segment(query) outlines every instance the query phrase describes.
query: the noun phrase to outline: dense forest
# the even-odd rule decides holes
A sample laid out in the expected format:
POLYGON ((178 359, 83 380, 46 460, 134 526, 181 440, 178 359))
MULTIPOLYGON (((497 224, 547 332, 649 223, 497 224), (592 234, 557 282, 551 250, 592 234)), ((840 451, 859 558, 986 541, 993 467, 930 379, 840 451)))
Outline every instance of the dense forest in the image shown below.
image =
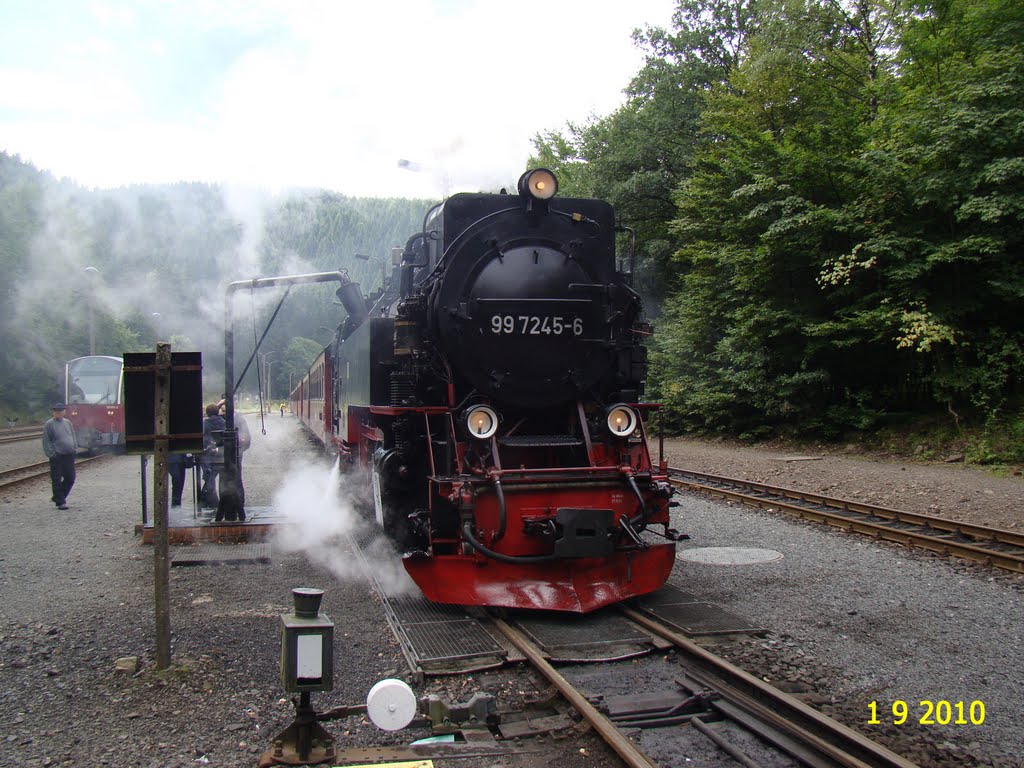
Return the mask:
POLYGON ((652 395, 666 403, 675 428, 736 435, 802 434, 835 437, 931 414, 953 425, 982 424, 1016 460, 1024 459, 1021 384, 1024 367, 1024 2, 1008 0, 679 0, 670 30, 649 28, 634 34, 647 53, 646 64, 630 84, 628 103, 611 115, 539 135, 534 160, 555 168, 565 190, 608 198, 637 230, 642 247, 637 283, 659 303, 653 354, 652 395))
MULTIPOLYGON (((293 192, 280 195, 201 184, 87 190, 0 152, 0 263, 5 275, 0 320, 0 416, 24 420, 42 417, 59 394, 58 383, 65 361, 90 353, 120 356, 125 351, 154 351, 156 340, 170 341, 174 350, 202 351, 207 397, 216 398, 224 391, 224 335, 227 284, 259 277, 343 270, 369 294, 380 287, 385 269, 390 270, 391 249, 419 229, 430 201, 349 198, 324 191, 293 192)), ((266 364, 251 366, 240 387, 246 395, 285 399, 291 381, 302 375, 345 316, 334 295, 336 282, 292 288, 260 348, 266 364)), ((236 376, 240 374, 286 290, 236 291, 232 308, 236 350, 236 376)))
MULTIPOLYGON (((1024 459, 1021 375, 1024 365, 1024 2, 1006 0, 679 0, 670 29, 648 28, 633 34, 647 56, 618 111, 537 135, 531 164, 555 169, 564 194, 605 197, 638 235, 639 259, 634 283, 647 299, 654 325, 648 397, 664 401, 667 423, 676 430, 754 437, 783 434, 835 438, 929 416, 954 428, 981 424, 987 439, 975 458, 1024 459)), ((36 413, 49 397, 56 364, 88 351, 91 313, 97 354, 151 348, 159 336, 181 349, 200 348, 211 373, 222 366, 225 284, 256 276, 345 268, 367 293, 377 286, 390 249, 418 228, 427 201, 351 199, 317 190, 280 197, 197 184, 86 191, 0 153, 0 262, 5 268, 0 347, 0 408, 5 413, 36 413)), ((341 318, 329 286, 290 297, 267 341, 275 396, 284 392, 341 318)), ((259 334, 281 295, 253 297, 237 310, 247 338, 259 334)))

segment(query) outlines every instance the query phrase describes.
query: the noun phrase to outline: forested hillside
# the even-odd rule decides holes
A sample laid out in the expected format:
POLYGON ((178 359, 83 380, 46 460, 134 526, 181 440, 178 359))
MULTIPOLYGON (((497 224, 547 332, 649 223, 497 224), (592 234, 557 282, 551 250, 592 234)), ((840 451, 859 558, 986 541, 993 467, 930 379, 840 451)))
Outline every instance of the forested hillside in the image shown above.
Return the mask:
MULTIPOLYGON (((635 280, 655 319, 648 396, 666 403, 667 423, 675 429, 741 436, 793 435, 834 437, 933 415, 949 426, 981 425, 999 440, 979 453, 1024 460, 1024 311, 1024 2, 1008 0, 679 0, 671 29, 649 28, 634 35, 648 56, 619 111, 537 135, 531 163, 556 170, 563 194, 606 198, 636 232, 641 253, 635 280)), ((319 191, 280 195, 194 184, 90 192, 0 153, 0 261, 5 269, 0 325, 0 414, 43 411, 61 362, 89 351, 90 306, 97 354, 150 349, 159 336, 180 349, 201 349, 212 380, 223 364, 224 287, 231 280, 345 268, 367 293, 379 285, 382 263, 420 224, 426 201, 352 199, 319 191)), ((275 396, 281 396, 343 316, 330 285, 293 291, 267 341, 275 396)), ((239 298, 240 357, 244 359, 281 294, 239 298)))
POLYGON ((637 284, 661 301, 654 341, 653 397, 663 399, 675 427, 742 435, 790 433, 832 436, 936 412, 953 424, 972 419, 1011 436, 1018 456, 1022 455, 1021 375, 1024 370, 1024 4, 1016 0, 680 0, 671 28, 636 33, 649 57, 631 85, 629 103, 611 115, 536 137, 536 160, 555 168, 568 192, 607 197, 638 230, 643 253, 637 284))
MULTIPOLYGON (((429 201, 348 198, 323 191, 295 192, 279 195, 199 184, 87 190, 43 172, 0 151, 0 262, 4 275, 0 313, 0 415, 29 418, 47 414, 64 361, 90 353, 90 324, 95 354, 119 355, 126 351, 152 351, 157 340, 170 340, 174 349, 203 351, 204 381, 214 395, 223 390, 225 288, 229 282, 259 277, 343 269, 369 293, 381 285, 382 265, 390 263, 390 250, 420 228, 429 201)), ((268 356, 274 398, 285 398, 291 377, 302 374, 344 316, 331 284, 294 287, 261 348, 268 356)), ((238 374, 281 297, 284 290, 236 293, 235 307, 238 374)), ((244 391, 257 392, 255 367, 243 383, 244 391)))

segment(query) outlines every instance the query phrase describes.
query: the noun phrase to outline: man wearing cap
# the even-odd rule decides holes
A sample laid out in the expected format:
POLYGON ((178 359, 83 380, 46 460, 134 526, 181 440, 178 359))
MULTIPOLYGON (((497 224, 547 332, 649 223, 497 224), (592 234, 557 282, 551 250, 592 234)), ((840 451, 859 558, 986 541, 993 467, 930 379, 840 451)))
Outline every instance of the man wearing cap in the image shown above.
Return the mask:
POLYGON ((65 417, 66 405, 60 401, 52 405, 53 417, 45 423, 43 430, 42 445, 45 455, 49 458, 52 490, 52 500, 60 510, 68 510, 67 497, 76 479, 75 462, 77 451, 77 442, 73 426, 65 417))

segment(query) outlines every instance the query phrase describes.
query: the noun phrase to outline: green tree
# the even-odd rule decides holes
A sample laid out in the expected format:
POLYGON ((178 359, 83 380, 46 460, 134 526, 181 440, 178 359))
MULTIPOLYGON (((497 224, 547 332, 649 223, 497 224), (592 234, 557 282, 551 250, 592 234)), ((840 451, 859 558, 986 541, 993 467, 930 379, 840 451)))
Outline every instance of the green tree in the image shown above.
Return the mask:
POLYGON ((859 224, 851 249, 827 260, 820 279, 824 292, 843 309, 814 330, 823 336, 844 340, 853 353, 848 360, 862 359, 888 369, 887 406, 908 401, 917 411, 939 403, 945 411, 997 416, 1022 379, 1022 326, 1017 308, 1024 296, 1020 261, 1024 168, 1024 114, 1017 98, 1024 80, 1024 24, 1019 3, 966 0, 917 5, 905 19, 897 51, 900 76, 879 109, 870 143, 864 148, 864 183, 860 194, 846 209, 859 224))
POLYGON ((701 117, 701 141, 689 177, 678 186, 678 212, 671 228, 681 244, 674 255, 684 286, 670 301, 666 321, 659 324, 653 381, 680 426, 754 433, 798 425, 804 429, 830 430, 837 424, 861 423, 871 411, 864 398, 879 385, 873 367, 859 365, 850 350, 863 341, 863 328, 837 321, 844 313, 843 298, 824 294, 819 283, 823 265, 850 251, 862 226, 846 207, 862 194, 863 150, 870 139, 884 74, 875 47, 864 45, 865 28, 876 22, 857 15, 874 13, 864 2, 851 14, 834 4, 794 1, 762 7, 726 85, 709 92, 701 117))
POLYGON ((673 192, 690 171, 699 137, 699 122, 706 94, 727 83, 730 72, 738 63, 756 19, 754 0, 680 0, 674 13, 672 31, 657 27, 634 31, 634 41, 647 52, 645 67, 630 81, 626 104, 607 117, 595 118, 583 125, 569 124, 564 132, 550 131, 535 136, 533 164, 546 165, 559 174, 560 183, 568 194, 604 198, 613 204, 622 220, 634 229, 641 245, 636 286, 650 302, 659 303, 669 289, 678 284, 678 272, 670 257, 679 243, 668 225, 674 214, 673 192))
POLYGON ((922 360, 934 397, 951 408, 974 407, 989 415, 997 414, 1024 374, 1024 323, 1019 308, 1024 300, 1024 269, 1020 257, 1024 240, 1024 112, 1020 96, 1024 89, 1024 6, 1009 0, 943 0, 919 7, 903 38, 901 66, 905 74, 899 100, 887 114, 877 157, 881 176, 891 183, 892 198, 886 205, 885 226, 861 250, 880 240, 898 243, 900 260, 885 275, 900 291, 892 306, 901 321, 895 343, 922 360))

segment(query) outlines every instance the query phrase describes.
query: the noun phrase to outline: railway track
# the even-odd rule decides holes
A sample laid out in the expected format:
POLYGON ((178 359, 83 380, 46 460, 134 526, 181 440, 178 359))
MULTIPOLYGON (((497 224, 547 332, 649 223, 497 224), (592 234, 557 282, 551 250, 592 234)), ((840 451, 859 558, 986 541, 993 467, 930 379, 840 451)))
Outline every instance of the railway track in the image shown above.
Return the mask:
MULTIPOLYGON (((382 601, 390 623, 403 647, 422 641, 433 647, 440 635, 455 634, 471 638, 476 632, 503 639, 509 652, 496 655, 494 664, 480 654, 476 671, 523 660, 537 670, 629 768, 658 768, 666 763, 646 754, 634 738, 638 729, 656 728, 658 744, 669 743, 672 754, 721 752, 743 765, 804 765, 818 768, 845 767, 912 768, 914 764, 693 642, 644 603, 613 608, 563 624, 556 619, 557 632, 538 632, 537 617, 529 612, 475 611, 468 613, 457 607, 441 606, 441 611, 461 614, 455 623, 446 624, 428 610, 407 611, 395 605, 407 599, 388 597, 366 559, 362 544, 352 539, 353 548, 382 601), (635 665, 639 659, 659 666, 655 674, 669 689, 652 692, 635 665), (600 682, 573 682, 574 670, 580 667, 601 668, 600 682), (555 635, 571 649, 566 655, 539 643, 537 637, 555 635), (634 696, 607 696, 593 691, 609 681, 618 690, 641 692, 634 696), (678 663, 669 676, 664 673, 663 653, 671 647, 678 663), (580 664, 585 646, 598 649, 590 664, 580 664), (638 634, 648 639, 636 645, 647 650, 633 651, 632 641, 638 634), (428 640, 418 629, 432 624, 428 640), (568 628, 570 637, 560 635, 568 628)), ((486 722, 481 712, 476 720, 461 725, 466 746, 488 744, 499 750, 532 734, 517 721, 506 723, 502 717, 486 722)), ((457 728, 446 709, 430 718, 446 734, 457 728)), ((456 666, 433 672, 437 675, 466 674, 474 668, 455 672, 468 657, 451 656, 456 666)), ((413 756, 421 758, 459 757, 457 752, 431 753, 427 750, 413 756)), ((538 712, 523 719, 538 723, 550 719, 538 712)), ((563 732, 569 719, 551 728, 563 732)), ((410 667, 422 675, 419 665, 410 661, 410 667)), ((453 713, 470 705, 455 705, 453 713)), ((478 640, 468 644, 478 651, 478 640)))
POLYGON ((0 431, 0 444, 19 442, 34 439, 41 439, 42 435, 42 428, 21 428, 23 429, 5 430, 0 431))
POLYGON ((967 559, 1024 574, 1024 535, 1003 529, 991 528, 940 517, 891 509, 849 500, 828 497, 813 493, 682 469, 669 468, 670 481, 678 487, 768 510, 777 510, 870 536, 950 556, 967 559))
MULTIPOLYGON (((700 761, 713 754, 745 766, 796 765, 818 768, 913 768, 915 764, 741 669, 680 634, 675 628, 647 611, 626 606, 608 610, 609 615, 652 638, 653 655, 618 657, 581 665, 578 660, 557 662, 535 639, 516 613, 486 612, 477 615, 481 628, 505 641, 511 650, 508 660, 523 660, 540 673, 556 691, 521 710, 502 711, 490 696, 476 692, 467 703, 443 704, 434 697, 420 700, 421 713, 437 733, 462 733, 462 739, 436 750, 426 746, 387 755, 391 759, 474 758, 472 750, 487 746, 496 755, 545 750, 531 739, 549 734, 559 738, 580 730, 564 705, 553 705, 554 698, 560 698, 586 722, 628 768, 667 768, 683 756, 700 761), (645 661, 662 682, 659 690, 652 690, 645 661), (671 648, 677 665, 668 668, 662 660, 664 651, 671 648), (633 692, 629 695, 603 694, 604 687, 633 692), (577 680, 580 667, 601 670, 577 680)), ((579 629, 590 644, 607 644, 609 623, 600 621, 579 629)), ((357 756, 344 751, 337 756, 346 760, 357 756)))
MULTIPOLYGON (((913 763, 738 668, 678 633, 673 627, 630 607, 619 607, 619 611, 633 623, 661 637, 675 648, 682 670, 676 682, 681 691, 677 700, 649 696, 621 697, 585 696, 545 658, 540 649, 507 620, 493 618, 494 627, 555 687, 630 768, 653 768, 660 764, 643 752, 620 728, 648 727, 689 729, 688 740, 707 739, 743 766, 755 766, 765 764, 747 754, 728 734, 738 728, 755 737, 763 746, 802 766, 875 766, 879 768, 912 768, 913 763), (728 722, 730 729, 719 727, 728 722)), ((629 665, 620 665, 623 675, 629 675, 629 665)))
MULTIPOLYGON (((49 461, 47 460, 4 470, 0 470, 0 491, 28 481, 49 476, 49 461)), ((111 454, 101 454, 95 456, 81 457, 76 460, 76 467, 95 460, 105 458, 111 454)))

